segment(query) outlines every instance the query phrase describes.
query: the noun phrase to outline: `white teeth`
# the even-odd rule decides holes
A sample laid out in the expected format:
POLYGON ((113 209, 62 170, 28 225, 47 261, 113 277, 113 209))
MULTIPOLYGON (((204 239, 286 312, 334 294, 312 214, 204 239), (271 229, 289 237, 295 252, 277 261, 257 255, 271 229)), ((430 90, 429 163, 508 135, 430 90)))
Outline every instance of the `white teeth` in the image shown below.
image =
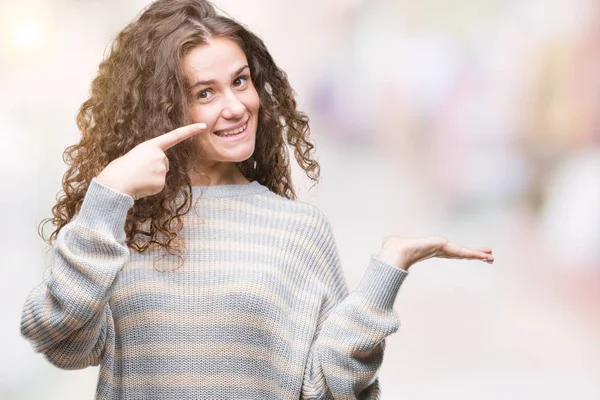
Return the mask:
POLYGON ((216 132, 214 133, 220 136, 227 136, 234 135, 240 133, 246 129, 246 123, 245 125, 235 130, 226 131, 222 131, 216 132))

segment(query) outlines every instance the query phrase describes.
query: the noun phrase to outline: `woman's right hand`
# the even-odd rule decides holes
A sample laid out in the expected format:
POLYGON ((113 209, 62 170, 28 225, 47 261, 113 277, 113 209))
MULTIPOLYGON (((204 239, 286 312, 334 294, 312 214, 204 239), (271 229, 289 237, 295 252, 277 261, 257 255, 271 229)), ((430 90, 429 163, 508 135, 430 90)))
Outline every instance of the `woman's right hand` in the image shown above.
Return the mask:
POLYGON ((206 129, 206 125, 202 123, 196 123, 181 127, 157 137, 141 143, 122 156, 110 162, 96 178, 99 183, 120 192, 131 196, 134 200, 153 195, 162 191, 165 185, 166 174, 169 169, 169 161, 166 156, 165 151, 184 140, 197 134, 206 129))

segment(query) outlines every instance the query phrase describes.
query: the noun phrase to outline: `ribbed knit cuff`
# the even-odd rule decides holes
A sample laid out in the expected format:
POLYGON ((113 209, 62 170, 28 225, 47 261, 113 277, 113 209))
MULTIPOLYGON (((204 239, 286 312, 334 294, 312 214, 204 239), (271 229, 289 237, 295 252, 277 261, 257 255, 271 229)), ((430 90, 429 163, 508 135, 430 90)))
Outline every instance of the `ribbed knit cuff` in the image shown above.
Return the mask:
POLYGON ((355 292, 373 305, 385 309, 389 309, 393 307, 399 289, 404 280, 408 275, 408 271, 387 263, 378 259, 373 253, 370 262, 364 275, 355 292))
POLYGON ((125 237, 124 227, 128 211, 134 204, 134 199, 129 195, 119 192, 100 183, 94 178, 92 178, 79 213, 76 219, 79 224, 94 230, 112 235, 119 241, 123 241, 125 237))

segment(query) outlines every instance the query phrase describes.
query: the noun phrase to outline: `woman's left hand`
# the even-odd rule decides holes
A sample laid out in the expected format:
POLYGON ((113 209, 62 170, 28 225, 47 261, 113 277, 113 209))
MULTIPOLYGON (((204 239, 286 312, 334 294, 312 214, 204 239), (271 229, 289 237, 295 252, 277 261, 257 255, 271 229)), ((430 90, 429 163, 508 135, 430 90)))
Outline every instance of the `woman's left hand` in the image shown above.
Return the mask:
POLYGON ((489 247, 467 248, 461 247, 453 243, 442 237, 437 236, 425 238, 406 238, 393 235, 385 237, 382 243, 382 249, 376 257, 381 260, 402 269, 407 270, 416 263, 427 259, 436 257, 440 258, 459 259, 478 260, 493 263, 494 259, 492 255, 492 251, 489 247))

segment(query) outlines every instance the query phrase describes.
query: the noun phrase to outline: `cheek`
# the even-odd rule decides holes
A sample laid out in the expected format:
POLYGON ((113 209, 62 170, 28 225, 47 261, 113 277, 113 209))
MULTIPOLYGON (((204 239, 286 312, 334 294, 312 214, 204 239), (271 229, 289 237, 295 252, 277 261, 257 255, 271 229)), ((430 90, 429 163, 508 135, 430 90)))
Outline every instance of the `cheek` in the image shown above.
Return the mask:
POLYGON ((208 105, 195 105, 192 110, 192 119, 193 123, 197 123, 201 122, 206 124, 209 131, 214 126, 217 121, 218 117, 218 111, 214 109, 208 105))
POLYGON ((258 112, 260 105, 260 99, 257 91, 256 90, 252 90, 247 103, 247 108, 248 108, 254 113, 258 113, 258 112))

